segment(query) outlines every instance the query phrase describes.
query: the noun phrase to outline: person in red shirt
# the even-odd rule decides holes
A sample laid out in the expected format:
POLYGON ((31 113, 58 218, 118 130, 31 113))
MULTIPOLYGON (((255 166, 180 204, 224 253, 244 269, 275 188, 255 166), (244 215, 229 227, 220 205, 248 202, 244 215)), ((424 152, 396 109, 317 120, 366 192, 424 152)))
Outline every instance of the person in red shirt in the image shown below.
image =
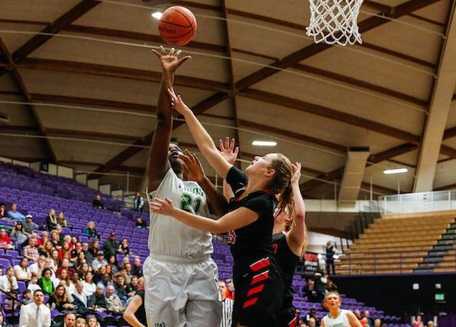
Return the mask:
POLYGON ((0 229, 0 248, 8 249, 12 249, 14 248, 13 243, 10 237, 6 231, 5 229, 0 229))

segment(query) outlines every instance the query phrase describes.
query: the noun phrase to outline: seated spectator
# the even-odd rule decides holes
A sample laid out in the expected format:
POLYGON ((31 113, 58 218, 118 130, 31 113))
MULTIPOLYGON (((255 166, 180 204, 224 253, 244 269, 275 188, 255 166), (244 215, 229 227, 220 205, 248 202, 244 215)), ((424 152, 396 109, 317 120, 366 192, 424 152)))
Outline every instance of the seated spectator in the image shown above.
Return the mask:
MULTIPOLYGON (((33 292, 30 290, 28 289, 24 291, 23 294, 21 302, 22 305, 26 305, 33 302, 33 292)), ((2 326, 1 323, 0 326, 2 326)))
POLYGON ((1 228, 0 231, 0 248, 7 249, 14 249, 13 241, 12 240, 5 229, 1 228))
POLYGON ((309 324, 310 320, 313 319, 317 325, 319 321, 317 317, 317 313, 315 308, 311 308, 307 314, 306 316, 305 314, 305 319, 304 319, 307 324, 309 324))
POLYGON ((111 232, 109 237, 108 240, 106 240, 103 246, 104 257, 108 260, 111 256, 116 256, 117 251, 119 247, 119 245, 116 239, 116 234, 115 232, 111 232))
POLYGON ((125 276, 121 273, 117 273, 114 277, 114 284, 115 290, 117 295, 123 303, 126 303, 128 298, 128 294, 130 291, 130 289, 125 280, 125 276))
POLYGON ((13 240, 16 248, 19 249, 23 247, 23 246, 26 242, 28 238, 28 236, 24 231, 22 222, 17 222, 10 234, 11 239, 13 240))
POLYGON ((14 270, 15 274, 17 280, 23 281, 27 281, 31 280, 32 275, 31 271, 29 267, 29 262, 27 258, 22 258, 19 264, 14 266, 14 270))
POLYGON ((139 194, 141 193, 137 192, 133 200, 133 204, 134 210, 138 212, 138 213, 142 213, 144 209, 144 205, 145 203, 144 198, 139 194))
POLYGON ((35 222, 34 224, 32 215, 28 214, 27 216, 26 214, 26 219, 23 225, 25 233, 26 233, 30 235, 34 230, 38 230, 39 228, 39 227, 35 222))
POLYGON ((44 294, 49 296, 53 294, 55 290, 54 284, 52 278, 52 273, 51 269, 47 268, 45 268, 42 272, 42 276, 39 278, 38 283, 40 287, 44 294))
POLYGON ((383 327, 383 323, 382 323, 381 319, 375 319, 374 323, 374 327, 383 327))
POLYGON ((0 276, 0 290, 14 297, 16 297, 16 295, 18 291, 18 285, 17 280, 15 276, 13 267, 8 267, 6 271, 6 275, 0 276))
POLYGON ((62 242, 60 235, 61 234, 57 231, 59 230, 54 230, 50 232, 50 236, 51 236, 50 240, 54 246, 54 247, 61 246, 62 242))
POLYGON ((95 240, 99 240, 100 238, 100 236, 96 229, 95 222, 93 221, 89 221, 87 224, 86 228, 83 230, 83 234, 91 239, 95 240))
POLYGON ((122 254, 126 256, 128 256, 130 253, 129 244, 128 239, 122 239, 122 240, 118 248, 118 253, 122 254))
POLYGON ((87 297, 84 292, 82 282, 78 281, 76 281, 75 286, 75 288, 71 295, 72 295, 73 300, 73 304, 75 305, 76 310, 78 314, 86 314, 88 310, 88 301, 87 297))
POLYGON ((308 327, 317 327, 317 323, 315 317, 314 319, 313 317, 309 319, 308 323, 308 327))
POLYGON ((6 207, 4 203, 0 203, 0 219, 3 218, 5 218, 7 216, 6 207))
POLYGON ((100 267, 109 265, 108 264, 108 262, 104 259, 104 255, 103 252, 99 251, 97 254, 97 257, 93 260, 92 265, 92 267, 94 271, 98 271, 100 267))
POLYGON ((65 218, 64 213, 62 210, 61 212, 59 212, 57 219, 57 224, 63 228, 67 227, 68 225, 67 219, 65 218))
POLYGON ((64 317, 63 321, 60 322, 55 324, 54 327, 75 327, 76 325, 76 314, 72 312, 67 312, 64 317))
MULTIPOLYGON (((372 327, 374 323, 372 319, 370 317, 370 312, 367 310, 366 309, 363 313, 363 318, 361 319, 361 323, 363 326, 372 327)), ((329 281, 328 279, 328 283, 329 285, 329 281)))
POLYGON ((424 324, 422 320, 422 316, 418 314, 416 317, 412 317, 411 322, 412 327, 424 327, 424 324))
POLYGON ((136 220, 136 227, 139 228, 146 228, 147 226, 146 222, 145 221, 142 217, 138 217, 136 220))
MULTIPOLYGON (((42 231, 39 236, 34 233, 31 234, 36 236, 34 237, 37 237, 37 242, 38 246, 42 246, 46 244, 46 242, 50 241, 49 236, 49 232, 47 231, 42 231)), ((56 231, 58 232, 57 229, 56 231)))
POLYGON ((119 297, 115 292, 115 290, 114 286, 110 285, 106 287, 106 295, 107 309, 110 311, 118 313, 122 313, 125 309, 124 305, 119 297))
POLYGON ((315 282, 313 279, 309 279, 307 283, 307 286, 305 292, 306 295, 310 302, 321 302, 324 296, 324 294, 318 291, 315 286, 315 282))
POLYGON ((87 315, 87 326, 90 327, 100 327, 100 325, 98 321, 96 316, 94 315, 87 315))
POLYGON ((19 221, 23 221, 25 220, 25 216, 21 212, 17 211, 17 205, 16 203, 12 203, 11 208, 7 213, 8 218, 19 221))
POLYGON ((143 275, 141 258, 139 256, 135 256, 133 261, 132 270, 131 274, 138 277, 142 277, 143 275))
POLYGON ((32 273, 32 275, 31 279, 28 284, 27 289, 32 291, 33 292, 37 290, 41 290, 41 288, 38 283, 38 277, 37 275, 32 273))
POLYGON ((29 268, 32 274, 36 274, 39 278, 42 276, 42 273, 46 267, 47 263, 46 258, 45 256, 41 255, 36 262, 32 263, 29 268))
POLYGON ((84 292, 88 298, 94 293, 96 289, 96 285, 93 280, 94 276, 91 271, 90 271, 85 274, 84 281, 82 281, 83 287, 84 292))
POLYGON ((56 229, 57 225, 58 225, 56 213, 54 209, 50 209, 49 213, 46 219, 46 226, 48 231, 52 231, 52 230, 56 229))
POLYGON ((100 194, 97 194, 95 198, 92 202, 93 207, 99 209, 104 209, 104 205, 101 198, 100 194))
POLYGON ((37 261, 39 257, 39 253, 37 245, 37 240, 35 236, 33 235, 31 235, 28 240, 28 245, 24 247, 23 252, 23 256, 32 261, 35 262, 37 261))
POLYGON ((58 285, 54 293, 50 298, 48 303, 51 309, 55 309, 61 312, 70 310, 74 310, 75 308, 69 295, 64 285, 58 285))
POLYGON ((76 327, 86 327, 87 325, 86 319, 83 317, 78 317, 76 320, 76 327))
POLYGON ((40 255, 42 255, 46 257, 50 257, 52 253, 52 252, 55 248, 51 241, 47 241, 42 245, 38 247, 38 252, 39 250, 40 255))
POLYGON ((102 285, 97 285, 95 292, 89 297, 88 302, 88 307, 94 310, 98 311, 102 311, 107 309, 107 305, 106 298, 104 293, 105 289, 102 285))

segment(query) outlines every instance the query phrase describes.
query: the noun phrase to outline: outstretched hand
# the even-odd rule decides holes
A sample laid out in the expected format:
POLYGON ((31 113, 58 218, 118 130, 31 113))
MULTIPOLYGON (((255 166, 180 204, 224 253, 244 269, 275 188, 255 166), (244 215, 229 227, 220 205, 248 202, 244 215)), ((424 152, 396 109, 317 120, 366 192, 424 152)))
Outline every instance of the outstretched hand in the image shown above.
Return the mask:
POLYGON ((296 182, 299 186, 299 183, 301 175, 301 163, 299 162, 297 162, 292 164, 292 176, 290 182, 292 184, 296 184, 296 182))
POLYGON ((176 94, 173 88, 169 88, 168 91, 170 98, 171 102, 171 106, 179 113, 183 115, 187 112, 192 110, 184 103, 181 95, 176 95, 176 94))
POLYGON ((151 211, 155 213, 163 214, 164 215, 171 216, 175 213, 175 209, 172 203, 172 201, 167 198, 166 199, 154 198, 150 204, 149 206, 151 211))
POLYGON ((195 154, 185 150, 184 153, 179 156, 182 161, 184 162, 183 169, 184 174, 188 180, 193 181, 200 183, 205 177, 205 173, 201 163, 198 158, 195 154))
POLYGON ((165 72, 169 73, 173 73, 186 61, 192 57, 189 56, 184 56, 180 58, 179 57, 182 51, 181 50, 177 50, 173 48, 167 49, 162 46, 160 46, 159 50, 152 49, 152 51, 159 59, 162 67, 165 72))
POLYGON ((228 163, 233 164, 234 164, 238 156, 239 152, 239 147, 235 146, 235 138, 225 137, 224 139, 220 139, 219 142, 219 147, 221 154, 228 163))

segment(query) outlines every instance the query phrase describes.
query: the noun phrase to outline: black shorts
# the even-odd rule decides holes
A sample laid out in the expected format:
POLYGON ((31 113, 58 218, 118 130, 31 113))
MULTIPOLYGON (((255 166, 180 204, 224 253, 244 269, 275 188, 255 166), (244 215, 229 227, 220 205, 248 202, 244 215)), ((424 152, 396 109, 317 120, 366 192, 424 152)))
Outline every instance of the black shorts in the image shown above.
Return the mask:
POLYGON ((265 257, 249 265, 242 275, 234 277, 235 295, 233 314, 232 327, 236 327, 238 323, 243 326, 254 327, 279 327, 279 315, 282 305, 284 286, 280 272, 273 258, 265 257))

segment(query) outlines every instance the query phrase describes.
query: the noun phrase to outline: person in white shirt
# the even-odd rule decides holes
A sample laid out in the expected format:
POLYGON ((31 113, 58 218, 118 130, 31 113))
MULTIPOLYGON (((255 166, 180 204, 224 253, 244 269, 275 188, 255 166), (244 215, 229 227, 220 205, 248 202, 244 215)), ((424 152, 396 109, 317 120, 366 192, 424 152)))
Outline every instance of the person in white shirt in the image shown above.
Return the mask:
POLYGON ((92 267, 94 271, 99 271, 97 270, 103 266, 107 266, 108 264, 106 260, 104 259, 104 255, 102 251, 100 251, 97 253, 97 257, 92 261, 92 267))
POLYGON ((25 281, 29 281, 31 278, 32 274, 29 267, 28 266, 29 262, 27 258, 22 258, 19 264, 14 266, 14 270, 17 280, 25 281))
POLYGON ((343 310, 340 308, 341 304, 341 300, 340 296, 338 292, 331 291, 326 294, 324 298, 323 305, 329 312, 321 321, 320 327, 362 327, 361 323, 352 311, 347 310, 343 310))
POLYGON ((29 266, 29 268, 32 274, 36 274, 39 277, 41 277, 42 271, 46 268, 47 260, 46 262, 46 257, 41 255, 38 259, 37 262, 35 262, 29 266))
POLYGON ((41 290, 41 288, 38 283, 38 279, 37 275, 32 273, 32 277, 28 285, 27 289, 32 291, 33 293, 36 290, 41 290))
POLYGON ((0 288, 3 292, 8 293, 17 292, 18 288, 18 285, 17 280, 14 274, 14 271, 12 267, 8 267, 6 271, 6 275, 0 276, 0 288))
POLYGON ((51 315, 50 310, 44 303, 44 293, 40 290, 36 290, 33 294, 33 302, 29 304, 21 306, 20 314, 19 327, 51 327, 51 315))
POLYGON ((84 294, 88 297, 89 297, 94 293, 96 289, 96 285, 93 281, 93 273, 91 272, 87 272, 84 278, 84 281, 82 281, 83 289, 84 294))

